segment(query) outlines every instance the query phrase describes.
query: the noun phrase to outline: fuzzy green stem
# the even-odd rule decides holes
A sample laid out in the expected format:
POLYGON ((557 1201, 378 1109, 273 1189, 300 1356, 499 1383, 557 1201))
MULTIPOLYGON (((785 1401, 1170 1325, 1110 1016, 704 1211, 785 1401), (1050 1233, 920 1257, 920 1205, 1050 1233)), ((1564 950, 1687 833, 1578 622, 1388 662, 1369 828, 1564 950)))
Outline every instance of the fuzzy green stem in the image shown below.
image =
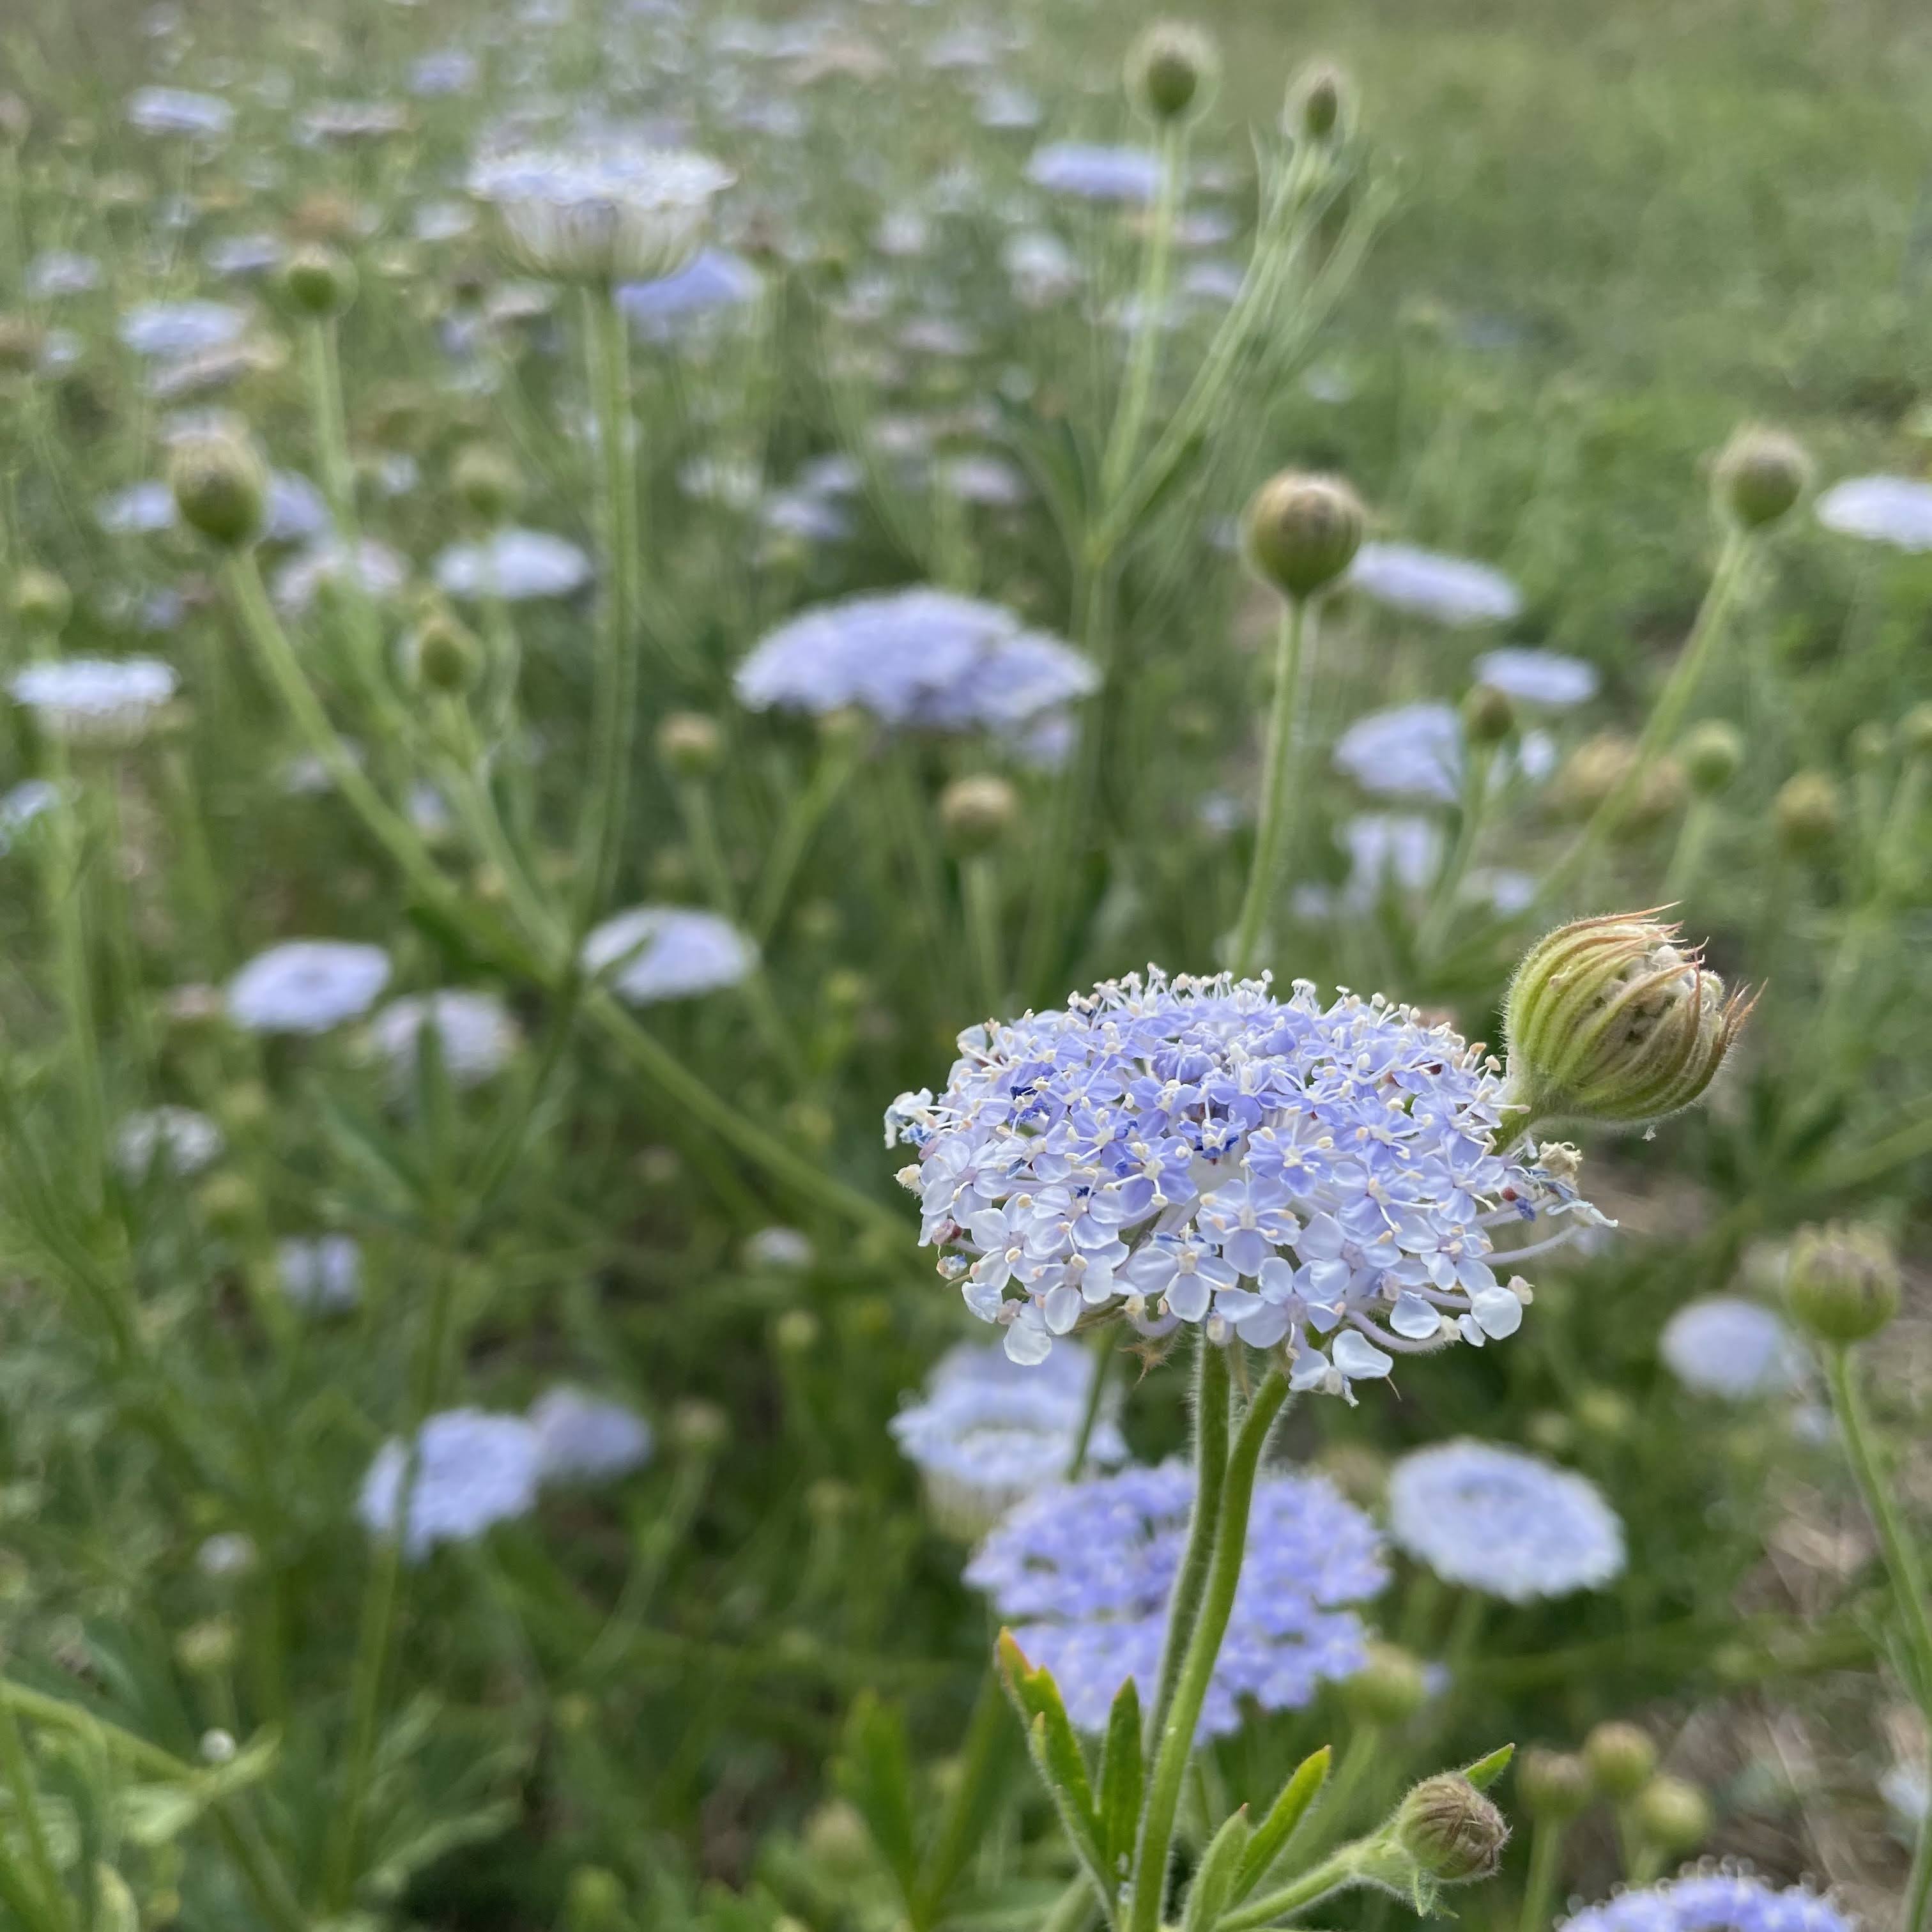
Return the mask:
POLYGON ((1205 1585, 1173 1697, 1162 1718, 1158 1749, 1139 1825, 1126 1932, 1159 1932, 1177 1810, 1201 1713, 1232 1611, 1245 1556, 1250 1504, 1262 1450, 1289 1392, 1286 1377, 1279 1368, 1271 1366, 1252 1400, 1229 1452, 1205 1585))
MULTIPOLYGON (((1822 1353, 1832 1405, 1863 1501, 1876 1529, 1896 1611, 1905 1632, 1912 1680, 1907 1687, 1928 1723, 1932 1727, 1932 1608, 1918 1553, 1882 1468, 1847 1346, 1827 1346, 1822 1353)), ((1916 1846, 1900 1932, 1924 1932, 1932 1896, 1932 1824, 1922 1823, 1916 1846)))
POLYGON ((1306 600, 1295 598, 1285 603, 1279 623, 1271 700, 1255 844, 1243 903, 1231 948, 1229 965, 1238 977, 1248 976, 1259 962, 1264 932, 1289 838, 1295 804, 1294 784, 1312 681, 1310 671, 1314 657, 1312 611, 1306 600))
POLYGON ((1366 1855, 1376 1842, 1370 1839, 1344 1846, 1288 1886, 1237 1909, 1219 1920, 1215 1932, 1251 1932, 1288 1914, 1303 1910, 1360 1880, 1366 1855))
POLYGON ((598 438, 600 535, 605 568, 601 598, 603 622, 596 658, 590 783, 580 840, 578 928, 586 930, 608 899, 615 879, 625 828, 638 692, 638 574, 640 560, 635 470, 632 443, 628 326, 610 289, 592 286, 584 292, 581 316, 586 367, 598 438))

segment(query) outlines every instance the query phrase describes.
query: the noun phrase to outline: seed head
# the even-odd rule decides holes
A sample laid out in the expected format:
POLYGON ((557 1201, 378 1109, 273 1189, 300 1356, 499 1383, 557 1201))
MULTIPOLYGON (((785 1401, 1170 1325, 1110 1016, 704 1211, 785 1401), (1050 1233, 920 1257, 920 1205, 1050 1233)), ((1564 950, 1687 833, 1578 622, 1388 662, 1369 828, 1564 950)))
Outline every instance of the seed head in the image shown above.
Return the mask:
POLYGON ((1244 549, 1251 569, 1292 600, 1306 599, 1328 588, 1347 571, 1362 542, 1366 515, 1359 499, 1348 484, 1336 478, 1284 471, 1265 482, 1251 498, 1244 517, 1244 549))
POLYGON ((1742 528, 1749 531, 1768 527, 1786 515, 1803 494, 1810 474, 1810 461, 1802 446, 1788 434, 1777 430, 1750 425, 1737 431, 1718 458, 1714 476, 1721 508, 1742 528))
POLYGON ((1693 1104, 1708 1087, 1749 1013, 1753 1001, 1742 994, 1726 996, 1722 980, 1702 967, 1699 952, 1679 947, 1679 928, 1642 914, 1612 914, 1576 922, 1548 934, 1524 956, 1510 987, 1504 1012, 1510 1088, 1534 1118, 1580 1118, 1622 1126, 1648 1124, 1693 1104))
POLYGON ((1793 1239, 1786 1264, 1786 1292, 1793 1316, 1809 1333, 1824 1342, 1842 1346, 1867 1340, 1887 1325, 1898 1312, 1900 1297, 1900 1270, 1891 1242, 1880 1229, 1869 1226, 1834 1224, 1802 1229, 1793 1239))

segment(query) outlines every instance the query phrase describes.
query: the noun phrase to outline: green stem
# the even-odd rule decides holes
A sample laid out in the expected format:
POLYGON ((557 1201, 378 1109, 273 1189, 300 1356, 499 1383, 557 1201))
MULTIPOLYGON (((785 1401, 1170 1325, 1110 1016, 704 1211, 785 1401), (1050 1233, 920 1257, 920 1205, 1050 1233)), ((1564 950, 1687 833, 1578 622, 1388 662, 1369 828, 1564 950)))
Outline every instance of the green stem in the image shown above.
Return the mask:
POLYGON ((3 1764, 7 1786, 12 1799, 15 1820, 24 1838, 36 1888, 50 1924, 62 1926, 72 1923, 71 1905, 46 1834, 28 1756, 16 1712, 10 1703, 0 1702, 0 1766, 3 1764))
POLYGON ((1083 1875, 1069 1886, 1041 1922, 1040 1932, 1086 1932, 1100 1913, 1100 1905, 1090 1881, 1083 1875))
POLYGON ((1561 1856, 1566 1827, 1558 1820, 1541 1818, 1532 1826, 1529 1864, 1519 1922, 1519 1932, 1546 1932, 1560 1871, 1561 1856))
POLYGON ((1175 228, 1185 180, 1187 135, 1184 127, 1170 123, 1162 135, 1159 190, 1142 255, 1128 371, 1102 461, 1100 501, 1108 506, 1119 496, 1138 454, 1151 396, 1162 335, 1175 228))
POLYGON ((586 362, 598 437, 600 534, 605 570, 601 600, 604 620, 596 657, 590 784, 580 838, 579 930, 586 929, 607 901, 614 882, 626 826, 638 691, 638 580, 640 561, 635 468, 631 442, 630 363, 627 322, 610 289, 592 286, 583 292, 582 318, 586 362))
POLYGON ((1206 1584, 1172 1700, 1166 1712, 1138 1834, 1127 1932, 1159 1932, 1178 1808, 1199 1718, 1232 1611, 1244 1558, 1252 1496, 1263 1448, 1289 1392, 1286 1377, 1279 1368, 1271 1366, 1250 1402, 1228 1455, 1206 1584))
POLYGON ((1306 1908, 1358 1881, 1361 1876, 1362 1855, 1368 1840, 1344 1846, 1288 1886, 1240 1907, 1219 1920, 1215 1932, 1251 1932, 1277 1919, 1306 1908))
POLYGON ((998 1018, 1005 1005, 1001 939, 1000 896, 996 862, 991 854, 982 853, 964 857, 961 865, 962 884, 967 922, 972 943, 982 1005, 988 1017, 998 1018))
POLYGON ((848 740, 826 746, 806 788, 794 798, 780 826, 758 889, 750 924, 752 934, 761 945, 768 940, 777 925, 800 866, 820 825, 857 767, 856 746, 848 740))
POLYGON ((1280 620, 1274 662, 1274 675, 1255 843, 1243 904, 1231 947, 1228 965, 1238 978, 1248 976, 1258 963, 1264 928, 1289 838, 1294 806, 1294 782, 1312 680, 1308 671, 1313 662, 1312 610, 1306 600, 1295 598, 1285 603, 1280 620))
MULTIPOLYGON (((1830 1399, 1861 1494, 1878 1534, 1896 1612, 1904 1628, 1913 1679, 1907 1687, 1929 1725, 1932 1725, 1932 1609, 1918 1554, 1880 1465, 1847 1346, 1828 1345, 1822 1352, 1830 1399)), ((1921 1822, 1901 1924, 1902 1932, 1924 1932, 1932 1889, 1932 1824, 1921 1822)))
POLYGON ((1080 1426, 1066 1472, 1066 1480, 1074 1481, 1080 1477, 1094 1430, 1104 1406, 1106 1391, 1111 1383, 1114 1366, 1122 1352, 1114 1346, 1104 1329, 1096 1344, 1087 1400, 1080 1426))
MULTIPOLYGON (((981 1681, 948 1802, 908 1903, 912 1932, 928 1932, 941 1919, 949 1894, 975 1849, 974 1833, 982 1814, 987 1783, 999 1772, 1012 1732, 1008 1702, 996 1671, 989 1668, 981 1681)), ((1083 1895, 1091 1899, 1091 1889, 1082 1880, 1083 1895)))
POLYGON ((1718 560, 1689 636, 1670 671, 1642 730, 1628 769, 1587 820, 1569 848, 1545 875, 1537 902, 1544 903, 1572 885, 1598 850, 1618 830, 1661 754, 1679 736, 1684 718, 1741 590, 1750 550, 1750 541, 1742 530, 1727 530, 1718 560))
POLYGON ((1486 746, 1469 748, 1456 837, 1437 878, 1417 939, 1417 952, 1424 963, 1433 962, 1449 934, 1460 891, 1479 842, 1490 795, 1490 781, 1495 766, 1496 748, 1486 746))
POLYGON ((67 1022, 68 1045, 75 1070, 74 1086, 80 1106, 80 1172, 88 1206, 98 1207, 104 1195, 107 1132, 106 1100, 94 1004, 85 896, 85 844, 80 809, 70 777, 63 774, 50 845, 48 890, 56 948, 55 973, 67 1022))
POLYGON ((1712 830, 1717 820, 1717 808, 1712 800, 1701 796, 1694 798, 1684 815, 1665 874, 1661 896, 1665 903, 1676 904, 1688 898, 1699 880, 1712 830))

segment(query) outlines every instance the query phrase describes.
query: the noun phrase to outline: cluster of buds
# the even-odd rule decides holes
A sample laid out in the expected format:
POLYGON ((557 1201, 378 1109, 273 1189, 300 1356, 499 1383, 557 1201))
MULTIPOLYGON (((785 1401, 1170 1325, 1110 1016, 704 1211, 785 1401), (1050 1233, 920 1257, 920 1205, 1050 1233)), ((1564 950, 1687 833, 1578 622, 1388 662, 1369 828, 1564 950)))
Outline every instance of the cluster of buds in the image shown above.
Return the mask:
POLYGON ((1612 1125, 1646 1125, 1690 1106, 1710 1085, 1754 1004, 1744 994, 1727 994, 1721 980, 1703 967, 1699 951, 1679 945, 1680 928, 1643 914, 1614 914, 1578 921, 1550 933, 1526 954, 1509 987, 1504 1015, 1511 1097, 1529 1119, 1586 1118, 1612 1125))

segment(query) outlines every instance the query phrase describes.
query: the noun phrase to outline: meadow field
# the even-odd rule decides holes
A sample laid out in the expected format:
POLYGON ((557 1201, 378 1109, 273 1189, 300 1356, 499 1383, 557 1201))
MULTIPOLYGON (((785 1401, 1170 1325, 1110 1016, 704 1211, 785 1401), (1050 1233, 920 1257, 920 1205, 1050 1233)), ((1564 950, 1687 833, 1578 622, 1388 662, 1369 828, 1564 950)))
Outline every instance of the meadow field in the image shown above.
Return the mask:
POLYGON ((0 21, 0 1928, 39 1932, 1376 1932, 1454 1917, 1486 1932, 1932 1932, 1932 1280, 1923 1264, 1932 1128, 1932 14, 1906 0, 1215 0, 1172 16, 1076 0, 14 0, 0 21))

